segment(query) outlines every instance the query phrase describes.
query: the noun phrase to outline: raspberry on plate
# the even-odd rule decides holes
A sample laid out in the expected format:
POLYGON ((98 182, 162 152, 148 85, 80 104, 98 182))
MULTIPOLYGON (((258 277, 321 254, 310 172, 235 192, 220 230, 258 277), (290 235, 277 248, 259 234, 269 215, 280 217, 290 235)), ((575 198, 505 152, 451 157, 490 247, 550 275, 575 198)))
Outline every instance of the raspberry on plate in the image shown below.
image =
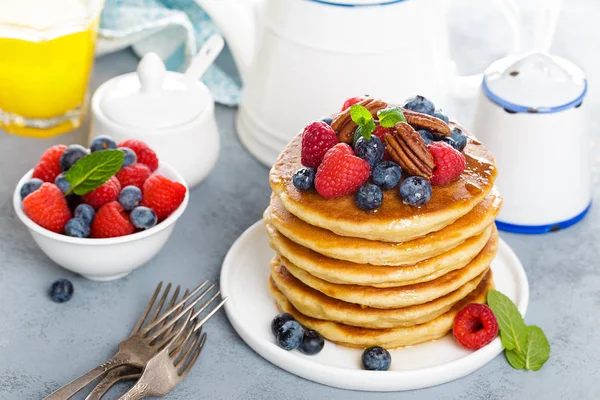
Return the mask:
POLYGON ((118 179, 114 176, 110 178, 103 184, 92 191, 81 197, 84 203, 88 204, 94 208, 97 209, 107 203, 117 200, 118 196, 121 191, 121 185, 118 179))
POLYGON ((111 201, 100 208, 96 214, 91 226, 91 238, 107 238, 123 236, 131 234, 136 230, 131 222, 128 215, 121 205, 116 201, 111 201))
POLYGON ((148 166, 140 163, 137 163, 132 165, 124 167, 116 174, 116 177, 119 181, 122 187, 129 186, 135 186, 142 190, 145 181, 151 176, 152 172, 148 166))
POLYGON ((328 199, 336 198, 356 192, 358 188, 368 180, 370 175, 370 167, 368 162, 354 155, 351 147, 344 143, 339 143, 332 148, 326 153, 320 166, 317 171, 315 179, 315 188, 320 195, 328 199))
POLYGON ((66 200, 61 190, 56 185, 46 182, 41 185, 39 189, 29 194, 23 201, 23 212, 33 221, 44 228, 56 233, 62 233, 66 224, 71 218, 71 213, 66 200))
POLYGON ((356 96, 354 97, 348 98, 344 103, 342 107, 341 111, 343 111, 355 104, 358 103, 366 98, 367 97, 360 96, 356 96))
POLYGON ((491 308, 484 304, 471 303, 467 305, 459 312, 455 318, 453 326, 453 335, 461 346, 469 349, 476 350, 483 347, 491 342, 498 335, 498 322, 491 308))
POLYGON ((305 127, 302 133, 301 162, 304 166, 312 168, 317 168, 321 163, 326 152, 331 148, 338 143, 338 139, 333 129, 327 124, 321 121, 315 121, 305 127))
POLYGON ((160 222, 165 219, 180 206, 184 199, 186 194, 186 190, 185 186, 177 182, 172 181, 161 175, 154 175, 147 179, 143 186, 143 196, 141 205, 152 209, 156 214, 160 222))
POLYGON ((158 167, 159 162, 156 153, 145 143, 138 140, 131 139, 121 142, 118 146, 119 148, 124 147, 131 149, 135 153, 137 157, 137 162, 143 164, 147 165, 151 170, 151 171, 155 171, 158 167))
POLYGON ((62 171, 60 164, 60 160, 62 155, 67 148, 65 145, 55 145, 46 150, 41 157, 38 164, 35 166, 32 177, 40 179, 45 182, 49 182, 53 183, 56 178, 62 171))
POLYGON ((435 165, 433 172, 433 175, 430 181, 432 185, 445 185, 460 177, 466 166, 466 160, 464 155, 445 142, 433 142, 428 145, 429 150, 434 157, 435 165))

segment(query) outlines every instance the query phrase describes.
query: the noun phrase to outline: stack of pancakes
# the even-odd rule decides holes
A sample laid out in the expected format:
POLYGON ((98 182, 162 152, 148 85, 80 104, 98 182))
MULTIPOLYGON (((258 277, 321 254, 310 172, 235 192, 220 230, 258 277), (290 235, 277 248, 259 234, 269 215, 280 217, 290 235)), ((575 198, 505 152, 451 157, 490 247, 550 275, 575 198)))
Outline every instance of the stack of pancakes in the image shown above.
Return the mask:
POLYGON ((445 186, 434 186, 430 202, 421 208, 403 204, 396 189, 384 192, 384 202, 376 211, 363 211, 356 206, 352 195, 327 200, 313 191, 300 192, 292 184, 292 175, 300 168, 301 138, 299 134, 284 150, 270 172, 270 182, 273 192, 270 204, 263 216, 272 247, 277 253, 272 261, 269 287, 279 309, 292 314, 300 323, 336 343, 360 348, 378 345, 387 348, 411 345, 439 338, 450 332, 455 315, 464 305, 474 302, 484 303, 487 292, 493 285, 489 266, 497 251, 498 236, 494 224, 495 217, 500 210, 501 200, 493 185, 496 174, 493 158, 489 151, 472 137, 464 151, 467 166, 459 179, 445 186))

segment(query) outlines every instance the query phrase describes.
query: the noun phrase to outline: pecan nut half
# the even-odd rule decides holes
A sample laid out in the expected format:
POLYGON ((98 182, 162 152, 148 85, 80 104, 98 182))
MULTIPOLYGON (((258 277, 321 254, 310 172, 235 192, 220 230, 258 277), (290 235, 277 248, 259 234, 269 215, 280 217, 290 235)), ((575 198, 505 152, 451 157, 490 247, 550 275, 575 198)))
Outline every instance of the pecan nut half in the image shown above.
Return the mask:
POLYGON ((435 134, 441 136, 451 136, 451 131, 449 125, 440 119, 426 114, 419 113, 414 111, 408 110, 403 109, 403 113, 408 123, 414 127, 418 129, 426 129, 435 134))
MULTIPOLYGON (((350 112, 350 107, 349 107, 334 118, 331 124, 332 129, 335 131, 340 141, 345 143, 352 144, 354 136, 354 132, 358 125, 351 119, 350 112)), ((356 104, 364 106, 372 115, 375 120, 377 117, 377 112, 387 107, 387 103, 377 99, 367 98, 356 104)))
POLYGON ((429 180, 432 176, 435 165, 434 159, 432 155, 429 151, 423 139, 415 129, 407 123, 403 122, 399 122, 394 127, 392 133, 385 136, 385 141, 389 155, 396 162, 410 175, 414 175, 423 177, 429 180))

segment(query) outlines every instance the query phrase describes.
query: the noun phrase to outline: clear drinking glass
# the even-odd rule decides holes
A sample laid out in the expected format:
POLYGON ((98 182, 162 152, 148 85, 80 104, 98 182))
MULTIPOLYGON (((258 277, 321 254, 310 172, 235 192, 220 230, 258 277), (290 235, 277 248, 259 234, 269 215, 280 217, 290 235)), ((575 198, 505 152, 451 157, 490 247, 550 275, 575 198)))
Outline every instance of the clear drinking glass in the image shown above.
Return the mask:
POLYGON ((94 58, 94 51, 100 14, 104 0, 0 0, 0 127, 10 133, 41 138, 55 136, 80 126, 86 109, 88 84, 94 58))

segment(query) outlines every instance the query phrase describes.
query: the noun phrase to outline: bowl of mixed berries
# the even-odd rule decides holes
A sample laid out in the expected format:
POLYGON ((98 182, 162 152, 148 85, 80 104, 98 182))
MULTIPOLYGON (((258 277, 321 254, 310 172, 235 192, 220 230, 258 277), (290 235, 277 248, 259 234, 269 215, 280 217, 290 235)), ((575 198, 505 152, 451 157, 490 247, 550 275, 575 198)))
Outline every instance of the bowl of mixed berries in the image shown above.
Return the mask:
POLYGON ((25 174, 17 185, 13 197, 13 205, 16 213, 43 252, 56 263, 89 279, 103 281, 119 279, 144 264, 156 255, 169 238, 177 220, 185 210, 189 197, 187 185, 179 173, 158 159, 155 152, 143 142, 138 140, 127 140, 118 144, 107 135, 93 138, 89 149, 79 145, 55 145, 45 151, 36 166, 25 174))

